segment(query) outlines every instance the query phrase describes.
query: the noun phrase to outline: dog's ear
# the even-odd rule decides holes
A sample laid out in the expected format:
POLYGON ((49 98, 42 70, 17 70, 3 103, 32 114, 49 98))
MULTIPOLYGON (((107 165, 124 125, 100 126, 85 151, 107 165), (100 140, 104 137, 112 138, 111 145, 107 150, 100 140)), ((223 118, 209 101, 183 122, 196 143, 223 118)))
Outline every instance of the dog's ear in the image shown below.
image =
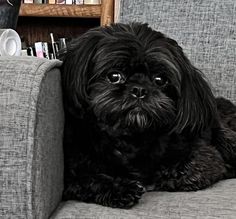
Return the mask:
POLYGON ((207 81, 204 77, 201 71, 194 67, 183 53, 182 48, 175 44, 175 48, 178 50, 175 56, 180 67, 181 75, 181 92, 177 104, 177 117, 175 125, 175 131, 179 133, 186 132, 184 133, 194 134, 199 133, 204 130, 208 127, 213 125, 217 117, 217 113, 215 99, 210 87, 207 81))
POLYGON ((93 67, 93 63, 92 59, 97 49, 97 45, 101 37, 99 33, 95 27, 93 31, 89 31, 78 38, 71 41, 66 52, 60 57, 63 62, 61 70, 62 74, 62 84, 64 96, 64 103, 68 110, 72 113, 78 117, 83 116, 84 110, 87 106, 88 100, 87 90, 87 86, 91 72, 93 67))

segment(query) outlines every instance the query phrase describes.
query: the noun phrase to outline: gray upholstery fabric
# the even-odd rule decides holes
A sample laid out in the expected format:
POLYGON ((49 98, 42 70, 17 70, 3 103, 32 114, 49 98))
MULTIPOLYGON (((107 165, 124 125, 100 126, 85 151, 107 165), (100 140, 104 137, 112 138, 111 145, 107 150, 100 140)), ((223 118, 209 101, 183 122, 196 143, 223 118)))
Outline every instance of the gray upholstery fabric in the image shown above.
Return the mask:
POLYGON ((236 25, 236 1, 234 0, 179 0, 120 0, 120 9, 117 16, 119 22, 128 23, 134 21, 145 22, 155 29, 164 33, 168 36, 174 39, 183 47, 184 51, 194 65, 204 72, 211 83, 217 96, 224 96, 236 102, 236 90, 235 86, 236 80, 236 25))
POLYGON ((236 179, 228 180, 222 181, 216 184, 211 188, 205 190, 194 192, 180 192, 176 193, 164 192, 152 192, 144 194, 139 204, 130 210, 114 209, 93 204, 80 203, 75 201, 63 202, 51 218, 52 219, 118 219, 176 219, 236 219, 236 179))
POLYGON ((63 158, 62 148, 63 126, 63 118, 62 97, 60 81, 59 61, 48 61, 45 59, 39 59, 31 57, 0 57, 0 218, 47 218, 57 206, 61 198, 61 194, 63 187, 63 158))

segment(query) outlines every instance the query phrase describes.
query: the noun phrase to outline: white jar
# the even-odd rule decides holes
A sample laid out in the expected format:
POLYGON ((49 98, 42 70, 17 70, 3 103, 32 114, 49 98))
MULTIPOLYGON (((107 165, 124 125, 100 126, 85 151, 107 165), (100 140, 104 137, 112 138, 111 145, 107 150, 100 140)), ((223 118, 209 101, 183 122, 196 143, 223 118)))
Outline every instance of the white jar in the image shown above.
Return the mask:
POLYGON ((18 34, 15 30, 11 29, 0 29, 0 56, 20 56, 21 52, 21 42, 20 38, 18 34))

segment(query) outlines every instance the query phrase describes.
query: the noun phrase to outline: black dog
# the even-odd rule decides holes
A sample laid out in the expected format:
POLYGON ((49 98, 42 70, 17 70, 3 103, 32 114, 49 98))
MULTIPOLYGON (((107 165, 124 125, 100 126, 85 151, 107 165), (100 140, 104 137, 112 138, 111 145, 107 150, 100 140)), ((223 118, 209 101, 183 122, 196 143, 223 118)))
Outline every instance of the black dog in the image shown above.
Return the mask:
POLYGON ((129 25, 125 24, 115 24, 109 27, 100 27, 92 29, 72 42, 64 58, 62 74, 66 120, 65 131, 65 181, 64 200, 72 199, 87 202, 92 202, 111 207, 127 208, 132 207, 146 190, 191 191, 205 188, 222 179, 235 177, 236 161, 236 107, 230 102, 224 99, 215 99, 207 82, 203 78, 202 73, 192 65, 176 42, 159 32, 154 31, 145 24, 134 23, 129 25))

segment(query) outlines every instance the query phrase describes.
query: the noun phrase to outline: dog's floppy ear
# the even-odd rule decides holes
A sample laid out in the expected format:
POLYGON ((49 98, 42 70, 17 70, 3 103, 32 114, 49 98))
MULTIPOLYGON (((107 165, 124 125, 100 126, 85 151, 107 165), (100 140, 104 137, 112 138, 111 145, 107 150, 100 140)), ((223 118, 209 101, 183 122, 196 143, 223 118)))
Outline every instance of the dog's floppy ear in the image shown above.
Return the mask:
POLYGON ((93 66, 92 59, 97 48, 97 44, 101 37, 99 33, 95 27, 93 31, 89 31, 78 38, 71 41, 65 54, 62 54, 61 59, 63 63, 61 71, 62 73, 62 82, 64 97, 65 95, 64 102, 66 108, 71 112, 78 117, 83 116, 84 110, 87 104, 88 97, 87 92, 87 86, 89 79, 90 72, 93 66))
POLYGON ((177 53, 176 58, 181 70, 181 93, 177 105, 177 117, 175 127, 175 131, 179 133, 184 132, 191 134, 192 133, 196 134, 204 130, 215 122, 217 115, 215 99, 208 83, 205 79, 201 71, 195 68, 190 62, 184 54, 181 48, 177 45, 174 46, 178 49, 177 53))

